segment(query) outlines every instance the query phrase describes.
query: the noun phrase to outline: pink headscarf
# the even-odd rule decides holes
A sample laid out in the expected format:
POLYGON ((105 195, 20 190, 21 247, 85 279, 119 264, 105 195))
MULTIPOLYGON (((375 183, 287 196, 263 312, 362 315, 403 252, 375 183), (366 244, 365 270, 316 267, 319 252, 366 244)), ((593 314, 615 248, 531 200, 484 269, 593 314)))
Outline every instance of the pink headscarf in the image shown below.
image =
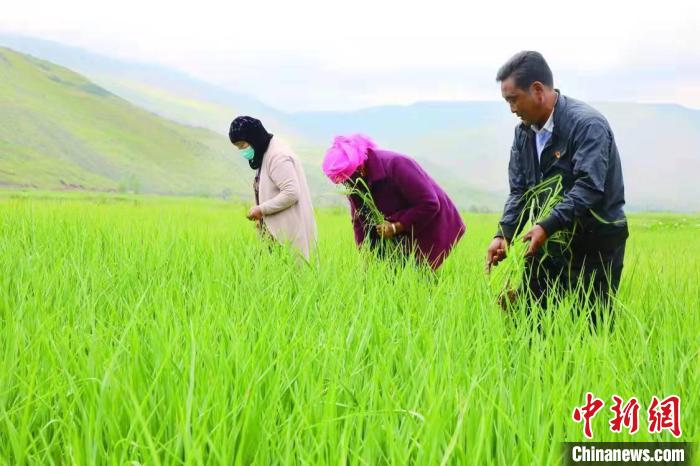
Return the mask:
POLYGON ((369 138, 360 134, 355 134, 348 136, 336 136, 331 147, 327 151, 324 158, 322 167, 325 174, 333 183, 337 184, 346 181, 367 159, 367 153, 369 149, 374 149, 378 146, 369 138))

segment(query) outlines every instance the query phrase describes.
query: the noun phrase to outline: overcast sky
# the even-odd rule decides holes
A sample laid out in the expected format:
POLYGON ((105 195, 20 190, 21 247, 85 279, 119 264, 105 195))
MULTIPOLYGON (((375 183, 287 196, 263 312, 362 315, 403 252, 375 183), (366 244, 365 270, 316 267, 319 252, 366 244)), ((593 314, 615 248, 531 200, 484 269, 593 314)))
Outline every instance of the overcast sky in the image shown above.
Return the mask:
POLYGON ((262 1, 204 0, 181 2, 158 0, 123 0, 115 3, 92 0, 5 0, 0 12, 0 31, 51 39, 111 56, 170 65, 203 79, 258 98, 282 110, 343 109, 426 100, 499 100, 501 95, 494 79, 496 70, 511 54, 527 48, 542 51, 552 67, 557 87, 569 95, 593 101, 610 100, 650 102, 673 102, 700 109, 700 0, 670 0, 654 2, 584 1, 485 1, 479 2, 431 0, 414 4, 404 1, 358 0, 335 2, 327 0, 262 1))

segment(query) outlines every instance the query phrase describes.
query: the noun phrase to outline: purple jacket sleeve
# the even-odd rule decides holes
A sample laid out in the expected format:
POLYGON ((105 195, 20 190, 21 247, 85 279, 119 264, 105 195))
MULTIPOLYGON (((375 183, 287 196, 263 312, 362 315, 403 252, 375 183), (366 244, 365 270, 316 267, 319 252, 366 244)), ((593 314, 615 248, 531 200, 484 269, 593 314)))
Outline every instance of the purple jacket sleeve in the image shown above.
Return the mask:
POLYGON ((359 215, 357 210, 352 199, 349 199, 350 205, 351 216, 353 225, 355 241, 358 246, 362 244, 365 238, 365 227, 363 222, 359 215))
POLYGON ((390 175, 395 185, 411 206, 391 215, 388 220, 392 222, 400 222, 407 231, 413 230, 414 233, 418 233, 432 221, 438 215, 440 208, 440 202, 437 194, 434 190, 430 179, 416 162, 407 158, 397 158, 392 163, 390 175))

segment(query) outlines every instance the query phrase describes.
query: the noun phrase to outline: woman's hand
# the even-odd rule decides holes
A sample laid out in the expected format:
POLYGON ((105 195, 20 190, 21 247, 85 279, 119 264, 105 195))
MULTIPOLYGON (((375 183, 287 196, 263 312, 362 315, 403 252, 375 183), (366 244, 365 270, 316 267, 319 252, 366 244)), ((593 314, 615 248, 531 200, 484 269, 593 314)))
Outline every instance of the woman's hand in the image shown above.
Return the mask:
POLYGON ((247 218, 252 221, 257 221, 263 218, 263 214, 259 206, 253 206, 249 211, 248 215, 247 213, 247 218))
POLYGON ((376 230, 380 238, 386 239, 390 239, 402 233, 403 229, 402 225, 398 222, 391 222, 385 221, 382 225, 377 225, 376 230))

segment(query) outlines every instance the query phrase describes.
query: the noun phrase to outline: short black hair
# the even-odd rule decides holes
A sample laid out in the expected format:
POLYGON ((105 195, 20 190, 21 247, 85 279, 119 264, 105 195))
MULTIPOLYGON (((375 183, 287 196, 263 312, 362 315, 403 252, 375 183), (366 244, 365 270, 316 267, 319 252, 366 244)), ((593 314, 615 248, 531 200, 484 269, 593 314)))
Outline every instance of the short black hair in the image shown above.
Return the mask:
POLYGON ((511 77, 513 78, 517 87, 527 91, 533 82, 538 81, 549 87, 553 87, 553 75, 549 66, 543 56, 539 52, 533 51, 521 51, 509 59, 498 71, 496 77, 496 81, 501 82, 511 77))

